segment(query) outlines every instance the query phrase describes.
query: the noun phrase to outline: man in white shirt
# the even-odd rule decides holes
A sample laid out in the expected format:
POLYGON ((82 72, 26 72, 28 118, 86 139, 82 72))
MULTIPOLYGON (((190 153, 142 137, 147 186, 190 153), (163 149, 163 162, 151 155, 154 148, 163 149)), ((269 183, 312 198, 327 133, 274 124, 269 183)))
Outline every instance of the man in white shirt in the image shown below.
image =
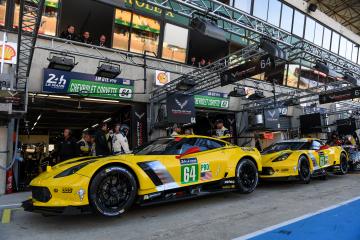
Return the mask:
POLYGON ((129 129, 128 125, 124 124, 120 125, 121 124, 117 124, 115 128, 115 131, 113 137, 113 144, 114 154, 127 154, 131 153, 128 142, 127 138, 128 132, 129 134, 129 129))

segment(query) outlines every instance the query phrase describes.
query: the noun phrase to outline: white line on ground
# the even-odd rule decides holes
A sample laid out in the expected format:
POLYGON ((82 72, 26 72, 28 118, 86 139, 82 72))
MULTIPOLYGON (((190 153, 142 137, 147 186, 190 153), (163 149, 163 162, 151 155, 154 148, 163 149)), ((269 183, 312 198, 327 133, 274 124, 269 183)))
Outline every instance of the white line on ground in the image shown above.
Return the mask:
POLYGON ((312 213, 306 214, 302 216, 292 219, 286 221, 254 232, 240 237, 235 238, 232 240, 244 240, 252 238, 257 236, 271 231, 278 228, 297 222, 302 220, 331 210, 350 203, 355 201, 360 200, 360 196, 348 200, 331 206, 312 213))
POLYGON ((19 207, 22 205, 19 203, 15 204, 12 204, 0 205, 0 209, 7 208, 12 208, 19 207))

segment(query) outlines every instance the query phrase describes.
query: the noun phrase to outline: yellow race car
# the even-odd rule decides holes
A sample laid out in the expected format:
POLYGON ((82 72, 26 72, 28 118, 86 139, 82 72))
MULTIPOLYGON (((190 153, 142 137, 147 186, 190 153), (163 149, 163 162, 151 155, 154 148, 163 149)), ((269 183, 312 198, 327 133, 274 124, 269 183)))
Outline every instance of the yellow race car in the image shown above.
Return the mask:
POLYGON ((297 178, 306 183, 310 182, 311 177, 321 177, 325 179, 327 175, 327 171, 333 171, 339 174, 346 174, 348 170, 348 158, 347 154, 343 148, 339 146, 335 146, 331 147, 322 143, 320 139, 306 138, 305 139, 287 140, 278 142, 266 148, 261 152, 263 169, 259 178, 266 179, 278 179, 276 180, 297 178))
POLYGON ((183 199, 227 191, 238 191, 244 193, 252 193, 258 184, 258 174, 262 169, 260 152, 253 148, 241 148, 225 141, 208 137, 192 135, 160 138, 134 150, 133 154, 108 156, 109 157, 87 157, 72 159, 51 167, 30 182, 33 197, 23 203, 23 208, 27 211, 39 212, 45 214, 83 212, 92 211, 107 216, 117 216, 123 213, 135 203, 143 205, 183 199))

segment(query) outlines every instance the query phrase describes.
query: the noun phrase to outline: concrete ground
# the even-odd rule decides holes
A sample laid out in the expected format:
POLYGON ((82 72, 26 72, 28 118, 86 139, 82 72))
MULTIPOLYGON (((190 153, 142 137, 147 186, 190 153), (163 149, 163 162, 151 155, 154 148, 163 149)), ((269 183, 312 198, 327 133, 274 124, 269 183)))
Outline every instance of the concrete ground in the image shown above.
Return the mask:
POLYGON ((231 239, 313 212, 350 199, 360 195, 360 174, 349 174, 345 176, 329 176, 328 181, 314 180, 308 185, 292 182, 277 182, 261 184, 252 194, 244 195, 233 193, 229 193, 155 206, 143 207, 137 207, 131 210, 123 216, 118 218, 107 218, 91 215, 44 217, 38 214, 29 213, 19 209, 13 209, 10 223, 0 225, 0 240, 23 239, 45 240, 66 239, 86 240, 93 239, 181 239, 231 239))

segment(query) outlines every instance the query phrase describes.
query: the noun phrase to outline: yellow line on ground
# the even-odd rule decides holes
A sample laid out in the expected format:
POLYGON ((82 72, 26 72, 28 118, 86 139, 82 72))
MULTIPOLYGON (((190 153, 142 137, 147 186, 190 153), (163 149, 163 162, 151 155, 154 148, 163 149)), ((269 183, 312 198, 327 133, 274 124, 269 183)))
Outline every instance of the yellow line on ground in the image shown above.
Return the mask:
POLYGON ((2 224, 6 224, 10 223, 11 215, 11 209, 5 209, 3 210, 2 219, 2 224))

